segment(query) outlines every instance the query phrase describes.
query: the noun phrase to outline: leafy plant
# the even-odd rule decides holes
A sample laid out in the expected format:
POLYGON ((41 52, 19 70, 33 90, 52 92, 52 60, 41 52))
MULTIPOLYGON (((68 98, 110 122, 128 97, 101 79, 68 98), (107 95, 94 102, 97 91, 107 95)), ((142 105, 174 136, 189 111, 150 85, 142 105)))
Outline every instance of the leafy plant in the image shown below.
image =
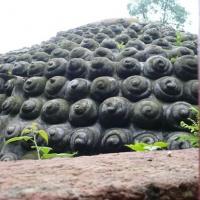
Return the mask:
POLYGON ((180 122, 180 126, 184 128, 189 130, 190 132, 190 134, 188 135, 182 135, 177 139, 180 141, 186 141, 191 142, 189 143, 193 146, 191 147, 198 147, 200 146, 199 143, 200 142, 199 137, 200 137, 199 128, 200 124, 199 123, 200 118, 199 113, 200 115, 199 110, 195 109, 197 108, 192 107, 191 109, 195 117, 194 117, 195 119, 188 118, 187 120, 190 122, 187 123, 183 121, 180 122))
POLYGON ((8 69, 8 73, 7 71, 8 75, 12 75, 12 69, 10 69, 9 71, 8 69))
POLYGON ((58 158, 69 157, 73 157, 77 155, 77 152, 73 153, 58 153, 60 154, 56 153, 44 153, 41 158, 44 159, 48 159, 56 158, 60 157, 58 158))
POLYGON ((125 48, 125 45, 122 41, 121 43, 117 43, 117 47, 120 51, 121 50, 125 48))
POLYGON ((172 57, 170 60, 173 65, 176 61, 178 57, 179 56, 174 56, 176 57, 172 57))
POLYGON ((158 141, 160 142, 156 142, 152 144, 142 143, 137 143, 133 144, 125 145, 126 146, 132 150, 137 152, 141 152, 152 151, 160 149, 166 149, 168 146, 168 144, 162 141, 158 141))
POLYGON ((36 123, 32 123, 31 127, 23 129, 21 136, 11 138, 5 142, 5 146, 6 145, 13 142, 19 141, 23 141, 24 140, 26 142, 30 141, 34 144, 31 148, 36 150, 38 159, 46 159, 58 157, 72 157, 76 155, 77 153, 78 152, 74 153, 70 154, 71 153, 59 153, 61 154, 53 153, 49 153, 53 150, 51 147, 45 146, 38 146, 37 141, 37 137, 40 136, 46 143, 48 146, 48 133, 41 129, 38 129, 38 127, 36 123))
POLYGON ((180 46, 182 44, 183 40, 182 34, 180 32, 176 32, 176 46, 180 46))

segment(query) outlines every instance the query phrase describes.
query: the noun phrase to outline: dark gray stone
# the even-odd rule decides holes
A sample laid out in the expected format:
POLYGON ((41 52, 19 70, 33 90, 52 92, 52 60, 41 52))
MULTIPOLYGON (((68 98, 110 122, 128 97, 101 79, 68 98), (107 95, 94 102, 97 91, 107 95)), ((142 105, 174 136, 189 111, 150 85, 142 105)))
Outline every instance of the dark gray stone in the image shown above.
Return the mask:
MULTIPOLYGON (((39 129, 45 130, 49 136, 49 146, 53 148, 53 152, 78 151, 79 155, 126 151, 128 150, 125 144, 140 142, 151 143, 162 140, 169 142, 169 149, 182 149, 191 147, 187 142, 183 143, 175 139, 182 133, 188 134, 187 130, 180 126, 180 121, 186 121, 190 118, 194 119, 194 115, 191 111, 191 107, 197 105, 199 84, 197 78, 197 37, 189 33, 181 32, 183 41, 177 47, 176 36, 176 30, 169 26, 164 26, 157 23, 137 23, 127 19, 115 19, 90 24, 66 31, 59 32, 56 36, 41 44, 0 55, 0 124, 2 135, 0 140, 1 160, 16 160, 30 153, 32 143, 28 142, 19 142, 3 147, 5 140, 20 135, 24 128, 31 128, 31 124, 35 122, 39 129)), ((36 141, 41 145, 46 145, 39 136, 36 141)))

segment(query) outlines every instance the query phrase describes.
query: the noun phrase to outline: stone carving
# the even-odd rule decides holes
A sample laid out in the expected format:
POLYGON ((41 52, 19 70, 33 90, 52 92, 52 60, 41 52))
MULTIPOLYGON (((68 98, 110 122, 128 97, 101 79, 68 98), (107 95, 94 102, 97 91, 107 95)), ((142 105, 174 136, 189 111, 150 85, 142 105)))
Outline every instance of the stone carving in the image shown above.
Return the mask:
POLYGON ((16 114, 20 111, 20 108, 23 102, 24 101, 20 98, 16 96, 11 96, 9 97, 3 102, 2 107, 2 113, 5 114, 15 115, 16 114))
POLYGON ((81 58, 72 58, 69 62, 69 63, 66 68, 66 74, 67 78, 71 79, 69 80, 76 78, 85 78, 87 76, 88 66, 87 62, 81 58))
POLYGON ((146 61, 144 65, 144 69, 143 71, 145 76, 152 79, 156 79, 161 77, 166 76, 172 75, 172 65, 170 61, 168 59, 161 56, 152 56, 146 61))
POLYGON ((49 136, 49 146, 54 149, 55 152, 60 153, 64 152, 65 151, 70 150, 70 140, 72 132, 73 129, 69 123, 65 123, 67 124, 62 124, 52 125, 48 127, 47 132, 49 136))
POLYGON ((68 118, 69 110, 69 104, 63 99, 55 99, 48 101, 44 104, 42 108, 41 115, 42 120, 48 123, 53 124, 61 123, 65 122, 68 118))
POLYGON ((118 96, 120 87, 119 88, 119 84, 117 80, 111 77, 107 76, 101 76, 103 77, 99 77, 93 80, 90 91, 91 97, 97 101, 101 101, 100 102, 110 97, 114 96, 118 96))
POLYGON ((125 144, 128 144, 132 142, 133 140, 131 131, 127 129, 119 128, 111 128, 113 129, 109 129, 106 131, 105 132, 101 142, 101 148, 102 148, 104 152, 114 152, 127 151, 127 147, 126 149, 125 144))
POLYGON ((191 104, 190 104, 186 102, 179 102, 181 101, 177 102, 167 106, 164 113, 165 118, 167 125, 173 129, 178 130, 185 130, 181 127, 180 126, 180 122, 183 121, 187 121, 188 118, 194 119, 194 115, 191 109, 191 104))
POLYGON ((65 77, 61 76, 55 76, 51 78, 46 82, 45 89, 44 93, 47 98, 50 99, 57 98, 63 94, 60 94, 61 91, 67 80, 65 77))
POLYGON ((28 100, 24 101, 22 105, 21 104, 21 108, 20 111, 19 116, 24 119, 37 119, 35 118, 39 117, 40 113, 43 103, 41 99, 37 98, 29 98, 28 100))
POLYGON ((130 101, 135 102, 142 99, 147 97, 151 94, 152 86, 151 81, 148 79, 144 77, 140 76, 131 76, 127 78, 122 82, 121 88, 123 96, 130 100, 130 101))
POLYGON ((140 61, 139 63, 136 59, 129 57, 125 57, 127 58, 122 59, 117 66, 116 71, 118 76, 123 79, 128 77, 132 75, 140 75, 141 73, 141 66, 140 61))
POLYGON ((103 76, 112 76, 114 72, 114 63, 107 58, 105 57, 98 57, 94 58, 91 62, 90 67, 89 65, 89 70, 88 75, 90 80, 92 80, 98 77, 103 76))
POLYGON ((187 55, 183 56, 179 57, 174 64, 174 68, 175 70, 176 76, 183 80, 186 80, 197 79, 198 74, 197 67, 197 56, 187 55))
POLYGON ((120 97, 111 97, 103 101, 99 107, 99 116, 100 122, 103 126, 108 127, 123 127, 129 124, 130 118, 130 103, 126 98, 120 97))
POLYGON ((50 78, 54 76, 63 76, 61 75, 65 74, 67 63, 67 61, 63 58, 54 58, 50 60, 49 59, 48 65, 45 70, 44 75, 48 78, 50 78))
POLYGON ((30 63, 23 61, 19 61, 21 62, 16 62, 15 61, 14 66, 12 70, 12 74, 17 76, 26 77, 29 69, 30 63))
POLYGON ((188 135, 188 133, 182 132, 174 132, 170 134, 167 137, 167 141, 169 145, 169 148, 172 150, 182 149, 191 148, 191 144, 187 141, 179 141, 175 140, 179 137, 177 136, 184 135, 188 135))
POLYGON ((96 121, 98 114, 98 110, 96 105, 95 102, 90 99, 82 99, 78 101, 71 105, 69 113, 69 120, 72 125, 77 126, 87 126, 91 125, 96 121))
POLYGON ((27 74, 29 77, 36 76, 43 76, 44 72, 44 70, 45 70, 47 66, 46 62, 42 61, 35 61, 34 63, 33 61, 29 68, 27 74))
POLYGON ((151 144, 157 142, 164 139, 163 138, 163 137, 161 132, 155 131, 148 131, 144 130, 146 131, 136 131, 134 135, 134 142, 150 143, 151 144))
POLYGON ((73 151, 77 151, 81 153, 79 154, 94 154, 94 152, 98 152, 98 146, 100 143, 101 135, 102 131, 100 127, 97 125, 93 125, 95 126, 79 128, 75 129, 74 130, 71 136, 70 141, 70 147, 73 151))
POLYGON ((156 80, 154 84, 154 93, 157 98, 163 101, 170 102, 172 102, 180 100, 183 98, 183 86, 181 82, 179 79, 172 77, 166 76, 156 80))
MULTIPOLYGON (((25 154, 29 152, 31 144, 23 142, 10 144, 5 147, 2 147, 5 140, 20 135, 23 129, 31 126, 34 121, 39 127, 47 132, 49 136, 49 146, 53 148, 54 152, 78 151, 80 155, 113 152, 128 151, 125 144, 136 142, 151 143, 162 140, 169 142, 169 149, 191 148, 190 143, 175 140, 181 133, 188 134, 187 130, 180 127, 180 122, 194 117, 190 109, 198 103, 197 56, 197 35, 182 32, 182 45, 176 46, 176 30, 170 27, 154 23, 148 24, 132 22, 128 19, 106 21, 90 24, 66 31, 59 32, 56 36, 47 41, 32 47, 10 52, 0 56, 0 124, 1 128, 0 149, 0 160, 12 160, 19 159, 25 154)), ((37 137, 38 144, 42 144, 41 138, 37 137)))
POLYGON ((74 101, 73 102, 78 100, 82 98, 84 98, 88 96, 90 92, 90 81, 89 81, 85 79, 79 78, 75 78, 77 79, 74 79, 67 83, 65 95, 65 98, 70 101, 74 101))
POLYGON ((199 84, 197 80, 191 80, 187 82, 184 85, 184 94, 185 100, 192 104, 198 104, 198 92, 199 84))
POLYGON ((159 102, 154 101, 150 100, 141 100, 133 105, 133 110, 132 108, 131 114, 132 122, 136 124, 138 126, 145 129, 146 128, 150 129, 155 128, 155 129, 161 127, 162 122, 163 118, 163 112, 162 107, 159 102))
POLYGON ((36 96, 41 95, 44 91, 46 83, 46 78, 44 77, 38 77, 34 76, 36 77, 32 77, 26 80, 23 86, 23 88, 25 95, 30 96, 36 96))

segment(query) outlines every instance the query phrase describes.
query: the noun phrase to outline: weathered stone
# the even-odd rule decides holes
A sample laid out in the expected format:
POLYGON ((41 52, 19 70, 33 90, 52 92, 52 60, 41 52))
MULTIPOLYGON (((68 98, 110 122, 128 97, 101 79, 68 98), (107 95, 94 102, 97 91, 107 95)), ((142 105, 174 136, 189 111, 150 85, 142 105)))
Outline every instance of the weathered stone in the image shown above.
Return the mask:
POLYGON ((54 159, 50 160, 36 161, 31 160, 1 163, 0 168, 1 173, 0 180, 1 184, 0 191, 0 200, 79 200, 130 200, 159 200, 198 200, 198 150, 188 149, 189 150, 161 151, 145 153, 136 153, 132 152, 128 153, 103 154, 95 156, 84 156, 77 158, 54 159))
MULTIPOLYGON (((183 144, 175 140, 182 130, 186 135, 190 131, 180 127, 180 121, 186 121, 190 118, 195 119, 190 109, 197 104, 198 94, 197 65, 197 36, 189 33, 181 32, 182 44, 177 44, 176 30, 169 26, 165 26, 158 23, 141 23, 128 19, 112 19, 85 25, 70 30, 59 32, 56 36, 41 44, 0 55, 0 124, 1 130, 0 149, 4 145, 5 141, 15 136, 19 136, 25 127, 30 127, 34 121, 39 128, 49 133, 50 145, 55 152, 61 152, 65 149, 71 150, 79 150, 81 154, 95 154, 101 152, 108 152, 129 151, 123 146, 127 143, 144 142, 151 144, 161 140, 170 142, 169 149, 190 148, 191 146, 185 143, 183 144)), ((30 144, 25 145, 25 141, 20 143, 13 144, 1 151, 2 156, 1 160, 19 159, 30 152, 30 144)), ((38 142, 42 144, 41 138, 37 137, 38 142)))

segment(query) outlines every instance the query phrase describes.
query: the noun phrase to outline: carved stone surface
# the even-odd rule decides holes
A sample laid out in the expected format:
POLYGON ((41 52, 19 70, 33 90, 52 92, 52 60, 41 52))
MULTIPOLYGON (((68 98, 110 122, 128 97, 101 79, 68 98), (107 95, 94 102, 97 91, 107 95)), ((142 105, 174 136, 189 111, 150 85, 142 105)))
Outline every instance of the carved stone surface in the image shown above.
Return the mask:
MULTIPOLYGON (((124 145, 129 143, 138 142, 152 143, 161 140, 170 142, 169 149, 175 149, 190 148, 189 144, 178 143, 176 139, 181 132, 188 134, 187 130, 180 127, 180 122, 189 118, 193 118, 190 108, 197 105, 198 92, 197 69, 197 36, 189 33, 181 32, 183 42, 178 47, 176 41, 176 29, 158 24, 145 24, 133 22, 129 19, 116 19, 90 24, 66 31, 60 32, 48 41, 28 48, 0 55, 0 122, 1 130, 0 149, 4 141, 15 136, 19 136, 22 130, 34 122, 49 134, 49 144, 55 152, 72 151, 77 151, 81 154, 91 154, 112 152, 129 151, 124 145)), ((20 143, 9 145, 1 150, 1 160, 19 159, 28 152, 27 146, 20 143)), ((39 143, 42 138, 38 138, 39 143)))
MULTIPOLYGON (((171 152, 171 157, 168 157, 166 151, 141 152, 131 152, 103 154, 92 156, 81 156, 76 158, 54 159, 40 161, 30 160, 23 160, 12 162, 5 162, 1 163, 0 168, 1 173, 0 180, 1 184, 0 191, 0 200, 7 200, 73 200, 135 200, 154 200, 158 199, 165 200, 198 200, 199 176, 199 164, 198 159, 199 153, 198 149, 185 149, 171 152)), ((125 134, 121 134, 124 142, 128 142, 125 138, 125 134)), ((113 131, 108 131, 105 135, 110 135, 113 131)), ((105 149, 113 147, 111 145, 105 146, 105 149)), ((117 151, 123 151, 119 147, 117 151)), ((107 144, 112 143, 114 142, 107 142, 107 144)))

